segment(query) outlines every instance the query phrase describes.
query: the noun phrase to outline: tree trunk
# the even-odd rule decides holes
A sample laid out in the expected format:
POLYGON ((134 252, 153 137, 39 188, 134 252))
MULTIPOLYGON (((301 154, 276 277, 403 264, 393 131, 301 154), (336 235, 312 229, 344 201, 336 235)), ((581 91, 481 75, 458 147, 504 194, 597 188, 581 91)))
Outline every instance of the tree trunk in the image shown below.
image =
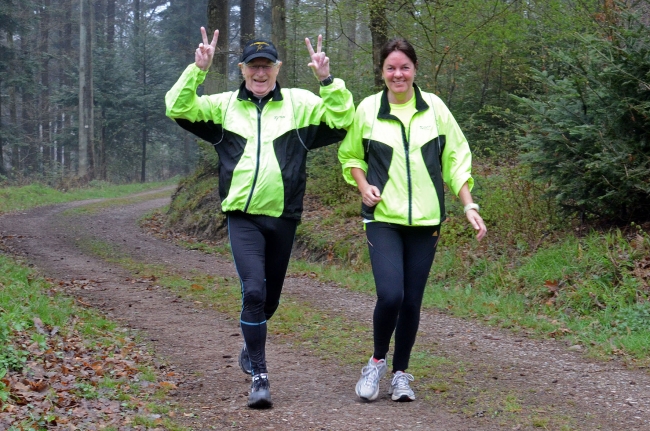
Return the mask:
MULTIPOLYGON (((146 163, 147 141, 148 114, 146 106, 143 106, 141 129, 141 155, 140 178, 140 182, 144 183, 146 179, 146 163)), ((141 5, 140 0, 134 0, 133 4, 134 8, 134 28, 135 38, 138 42, 143 38, 140 36, 141 24, 141 5)), ((142 65, 140 77, 140 81, 142 85, 143 97, 143 103, 146 99, 147 85, 147 79, 146 60, 142 57, 142 65)), ((141 53, 138 45, 138 55, 143 57, 145 55, 144 48, 141 53)))
MULTIPOLYGON (((16 128, 18 124, 17 107, 18 104, 17 99, 17 93, 15 84, 11 84, 8 89, 9 101, 9 120, 11 125, 16 128)), ((11 172, 18 169, 18 162, 19 158, 17 154, 18 146, 14 143, 11 148, 10 162, 11 172)), ((13 50, 14 48, 13 35, 10 31, 7 34, 10 49, 13 50)))
MULTIPOLYGON (((4 144, 2 136, 3 136, 2 129, 2 100, 0 97, 0 176, 5 176, 6 174, 5 168, 4 165, 4 157, 3 153, 4 149, 4 144)), ((2 88, 2 78, 0 75, 0 88, 2 88)))
POLYGON ((116 0, 107 0, 106 13, 106 36, 107 48, 112 51, 114 43, 115 37, 115 22, 116 0))
POLYGON ((49 61, 50 55, 48 51, 49 42, 50 10, 50 0, 43 0, 41 9, 39 50, 42 57, 41 68, 41 84, 40 99, 39 120, 41 131, 41 144, 44 151, 42 151, 43 157, 42 161, 44 169, 48 169, 50 164, 51 156, 50 149, 51 151, 50 126, 51 122, 50 117, 50 108, 49 103, 50 97, 49 84, 49 61))
POLYGON ((148 122, 147 118, 148 116, 145 111, 144 118, 144 124, 142 132, 141 145, 142 156, 141 163, 140 182, 143 183, 146 181, 146 160, 147 140, 148 136, 147 132, 148 122))
POLYGON ((211 68, 211 73, 208 74, 204 83, 206 94, 213 94, 227 90, 228 82, 229 46, 229 0, 209 0, 207 13, 208 17, 208 27, 207 31, 210 41, 215 29, 219 29, 219 38, 217 44, 217 48, 211 68))
MULTIPOLYGON (((115 28, 115 12, 116 0, 107 0, 105 14, 105 45, 107 60, 106 67, 113 71, 115 54, 114 50, 115 28)), ((102 105, 101 110, 101 127, 98 152, 98 161, 97 168, 99 178, 105 181, 107 180, 107 164, 106 151, 108 135, 108 131, 106 107, 102 105)))
MULTIPOLYGON (((271 6, 272 8, 272 26, 271 24, 272 31, 271 35, 272 43, 277 47, 279 59, 283 62, 287 60, 286 39, 286 15, 285 0, 272 0, 271 6)), ((287 72, 286 68, 281 67, 278 76, 278 81, 282 84, 286 84, 286 80, 287 72)))
MULTIPOLYGON (((292 20, 291 18, 292 26, 292 45, 291 70, 291 86, 295 86, 298 80, 298 72, 297 68, 298 60, 298 55, 296 45, 297 47, 299 43, 298 28, 299 20, 300 0, 294 0, 292 8, 292 20)), ((287 72, 289 69, 287 66, 287 72)))
MULTIPOLYGON (((64 22, 62 39, 63 49, 62 55, 63 67, 67 69, 72 69, 73 58, 74 54, 72 47, 72 0, 65 0, 64 22)), ((61 133, 68 129, 73 127, 72 117, 73 109, 68 106, 64 106, 61 123, 61 133)), ((62 177, 66 171, 71 172, 72 170, 71 157, 65 157, 65 149, 63 145, 59 154, 59 159, 62 169, 62 177)), ((68 73, 62 73, 62 84, 65 89, 72 87, 72 82, 68 73)), ((72 148, 68 147, 68 152, 72 151, 72 148)))
POLYGON ((383 87, 382 71, 379 65, 381 49, 387 41, 386 1, 387 0, 369 0, 368 6, 370 17, 370 28, 372 39, 372 43, 375 87, 379 90, 383 87))
POLYGON ((247 41, 251 39, 255 38, 255 0, 240 0, 241 4, 240 17, 240 49, 242 49, 247 41))
MULTIPOLYGON (((355 58, 357 43, 356 45, 357 31, 357 25, 358 15, 357 8, 352 6, 350 9, 350 14, 349 19, 344 22, 344 29, 347 36, 347 55, 348 61, 352 60, 355 58)), ((352 64, 353 68, 356 64, 353 60, 352 64)))
POLYGON ((79 79, 79 133, 78 176, 83 177, 92 178, 92 155, 94 127, 93 102, 92 59, 93 14, 92 12, 93 4, 92 0, 80 0, 80 34, 79 79))

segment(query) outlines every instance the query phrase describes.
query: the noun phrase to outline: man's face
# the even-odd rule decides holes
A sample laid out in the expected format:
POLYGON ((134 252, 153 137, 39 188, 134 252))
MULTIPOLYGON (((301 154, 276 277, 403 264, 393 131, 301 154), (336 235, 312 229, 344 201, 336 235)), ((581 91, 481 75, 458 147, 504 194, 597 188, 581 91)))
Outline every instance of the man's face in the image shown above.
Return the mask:
POLYGON ((239 65, 245 81, 246 88, 252 92, 257 97, 261 98, 268 94, 275 86, 281 63, 275 64, 270 60, 263 58, 256 58, 247 63, 240 63, 239 65))

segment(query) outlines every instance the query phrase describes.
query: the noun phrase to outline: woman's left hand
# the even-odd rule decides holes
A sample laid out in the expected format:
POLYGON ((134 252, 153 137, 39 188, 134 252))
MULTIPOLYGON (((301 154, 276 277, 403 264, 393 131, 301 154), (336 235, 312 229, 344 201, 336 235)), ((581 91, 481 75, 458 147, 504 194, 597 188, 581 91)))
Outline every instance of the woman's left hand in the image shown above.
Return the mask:
POLYGON ((472 225, 474 229, 478 231, 476 237, 479 242, 487 233, 487 229, 484 222, 482 218, 479 214, 475 209, 469 209, 465 214, 468 220, 472 225))

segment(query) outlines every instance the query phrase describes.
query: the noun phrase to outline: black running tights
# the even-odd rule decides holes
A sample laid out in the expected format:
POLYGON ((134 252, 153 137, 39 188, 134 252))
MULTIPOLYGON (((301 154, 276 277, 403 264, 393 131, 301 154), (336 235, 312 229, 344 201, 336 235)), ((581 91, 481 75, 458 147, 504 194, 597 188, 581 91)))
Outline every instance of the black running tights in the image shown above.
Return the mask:
POLYGON ((297 225, 297 220, 259 215, 252 215, 239 212, 227 212, 229 239, 236 269, 240 279, 242 295, 242 308, 240 319, 242 333, 250 356, 253 375, 267 372, 265 353, 265 347, 267 331, 267 320, 271 318, 278 308, 284 279, 288 265, 297 225))
POLYGON ((408 226, 379 222, 366 223, 366 231, 372 268, 376 286, 377 300, 373 316, 374 344, 374 358, 385 359, 393 332, 395 332, 395 346, 392 371, 405 371, 408 367, 411 351, 414 344, 419 325, 421 304, 426 283, 433 261, 439 236, 440 226, 408 226))

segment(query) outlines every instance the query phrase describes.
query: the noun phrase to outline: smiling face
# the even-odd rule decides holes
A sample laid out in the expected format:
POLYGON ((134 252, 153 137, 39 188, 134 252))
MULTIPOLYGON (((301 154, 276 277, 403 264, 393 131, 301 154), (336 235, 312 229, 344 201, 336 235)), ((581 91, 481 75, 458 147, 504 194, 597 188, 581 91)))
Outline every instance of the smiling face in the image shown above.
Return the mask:
POLYGON ((245 82, 246 88, 252 92, 257 97, 262 98, 275 88, 277 77, 282 62, 275 63, 265 58, 256 58, 245 64, 241 63, 239 65, 245 82))
POLYGON ((395 50, 388 55, 384 61, 382 68, 382 77, 388 89, 389 102, 399 104, 407 102, 413 96, 413 83, 416 70, 416 66, 410 58, 406 54, 399 50, 395 50))

